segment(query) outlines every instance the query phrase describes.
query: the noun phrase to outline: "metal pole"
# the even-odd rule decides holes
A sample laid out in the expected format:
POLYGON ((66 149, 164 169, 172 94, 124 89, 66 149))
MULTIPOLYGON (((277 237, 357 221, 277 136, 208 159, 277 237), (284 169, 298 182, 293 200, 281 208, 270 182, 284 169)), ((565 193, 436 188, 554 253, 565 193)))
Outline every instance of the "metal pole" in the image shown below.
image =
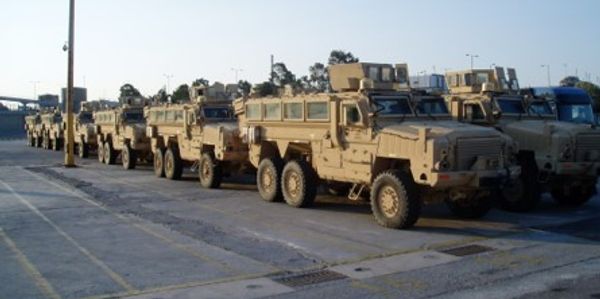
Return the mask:
POLYGON ((542 68, 546 68, 547 74, 547 82, 549 87, 551 87, 551 80, 550 69, 550 65, 541 65, 542 68))
POLYGON ((471 69, 472 71, 474 68, 474 60, 475 58, 479 58, 480 57, 476 54, 466 54, 467 57, 470 57, 471 69))
POLYGON ((269 77, 271 78, 269 80, 272 84, 273 80, 274 64, 274 55, 271 54, 270 57, 270 73, 269 77))
POLYGON ((66 137, 67 137, 65 157, 65 167, 75 167, 74 154, 74 146, 73 101, 73 76, 74 70, 73 66, 74 62, 74 18, 75 0, 70 0, 69 26, 68 65, 68 73, 67 96, 66 110, 67 116, 67 128, 66 137))
POLYGON ((166 91, 167 95, 169 94, 170 86, 170 79, 173 78, 173 75, 163 74, 163 75, 167 80, 166 91))

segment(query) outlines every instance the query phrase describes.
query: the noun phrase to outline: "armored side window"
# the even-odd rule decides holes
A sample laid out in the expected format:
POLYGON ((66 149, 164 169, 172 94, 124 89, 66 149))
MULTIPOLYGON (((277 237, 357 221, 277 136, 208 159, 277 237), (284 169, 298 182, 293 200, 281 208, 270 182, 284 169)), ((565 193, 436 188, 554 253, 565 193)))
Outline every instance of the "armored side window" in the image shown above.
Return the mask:
POLYGON ((394 80, 393 75, 393 70, 392 68, 384 67, 386 68, 382 68, 382 76, 381 80, 384 82, 391 82, 394 80))
POLYGON ((467 104, 463 107, 465 107, 465 116, 468 121, 485 120, 485 115, 483 111, 481 106, 478 104, 467 104))
POLYGON ((284 106, 284 118, 287 120, 302 120, 303 118, 303 107, 302 103, 285 103, 284 106))
POLYGON ((246 117, 251 120, 260 120, 261 118, 261 113, 260 104, 258 103, 256 104, 246 104, 246 117))
POLYGON ((279 103, 267 103, 264 105, 265 109, 265 120, 281 120, 281 104, 279 103))
POLYGON ((164 122, 164 111, 157 111, 157 116, 156 114, 157 120, 157 122, 164 122))
POLYGON ((170 110, 166 111, 165 115, 166 121, 171 122, 173 122, 175 120, 175 116, 174 111, 170 110))
POLYGON ((362 123, 362 118, 359 110, 356 104, 347 104, 343 106, 343 109, 345 117, 344 121, 346 125, 352 126, 353 125, 361 125, 362 123))
POLYGON ((379 68, 374 66, 369 66, 368 69, 368 76, 371 80, 375 81, 379 81, 379 68))
POLYGON ((464 74, 464 76, 463 78, 464 82, 461 82, 463 86, 471 86, 473 84, 472 81, 472 74, 468 73, 470 74, 464 74))
POLYGON ((177 111, 175 111, 175 120, 178 121, 182 121, 184 117, 183 116, 183 111, 179 110, 177 111))
POLYGON ((329 118, 329 106, 327 102, 307 102, 307 119, 310 120, 328 120, 329 118))
POLYGON ((488 73, 477 73, 476 76, 476 83, 479 84, 487 83, 489 81, 489 77, 488 73))

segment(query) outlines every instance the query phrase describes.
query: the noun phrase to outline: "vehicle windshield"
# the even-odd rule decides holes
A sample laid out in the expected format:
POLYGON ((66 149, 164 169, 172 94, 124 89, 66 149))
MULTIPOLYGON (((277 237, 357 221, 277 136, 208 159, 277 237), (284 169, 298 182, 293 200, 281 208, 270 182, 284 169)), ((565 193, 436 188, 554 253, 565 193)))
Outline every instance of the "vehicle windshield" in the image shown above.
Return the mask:
POLYGON ((205 107, 207 108, 203 108, 203 113, 205 118, 210 119, 230 119, 231 117, 230 110, 226 107, 205 107))
POLYGON ((93 122, 93 118, 91 113, 81 113, 79 116, 79 121, 82 123, 89 123, 93 122))
POLYGON ((378 116, 398 116, 396 115, 404 116, 413 114, 409 101, 408 97, 404 96, 372 96, 372 100, 371 102, 373 111, 376 111, 378 116))
POLYGON ((445 115, 449 114, 446 104, 443 98, 439 97, 433 98, 426 98, 419 101, 416 108, 417 110, 417 114, 428 115, 445 115))
POLYGON ((585 124, 595 124, 595 119, 593 111, 591 105, 583 104, 557 104, 558 120, 562 121, 585 124))
POLYGON ((138 122, 143 122, 144 120, 144 116, 142 112, 136 111, 134 112, 124 112, 123 115, 124 120, 127 122, 133 123, 138 122))
POLYGON ((500 109, 501 109, 502 113, 509 114, 524 114, 526 113, 520 100, 508 99, 504 98, 495 99, 500 109))
POLYGON ((528 112, 532 115, 554 115, 554 113, 548 102, 543 102, 539 101, 541 102, 532 102, 528 108, 528 112))

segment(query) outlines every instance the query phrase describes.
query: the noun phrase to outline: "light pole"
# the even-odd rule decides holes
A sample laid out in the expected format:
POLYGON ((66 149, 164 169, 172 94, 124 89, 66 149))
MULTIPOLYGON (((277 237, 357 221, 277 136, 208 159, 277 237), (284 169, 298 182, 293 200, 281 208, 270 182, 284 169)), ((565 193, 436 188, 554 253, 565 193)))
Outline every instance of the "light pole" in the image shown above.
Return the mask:
POLYGON ((36 100, 37 100, 37 85, 42 82, 38 81, 30 81, 31 84, 33 84, 33 99, 36 100))
POLYGON ((564 69, 564 73, 565 79, 568 75, 568 64, 566 63, 563 64, 564 69))
POLYGON ((65 156, 65 167, 75 167, 74 156, 74 147, 73 102, 73 93, 74 59, 74 38, 75 0, 70 0, 69 25, 68 56, 67 100, 66 105, 67 121, 66 136, 67 138, 65 156))
POLYGON ((479 58, 479 55, 475 54, 466 54, 466 57, 470 57, 471 69, 472 71, 474 68, 474 60, 475 58, 479 58))
POLYGON ((174 77, 172 74, 163 74, 163 75, 166 79, 167 80, 167 84, 166 86, 167 90, 166 91, 167 95, 169 94, 170 84, 170 79, 174 77))
POLYGON ((243 69, 239 68, 231 68, 231 71, 235 73, 235 81, 234 83, 238 84, 238 75, 239 73, 244 71, 243 69))
POLYGON ((550 65, 548 64, 544 64, 546 65, 541 65, 542 68, 546 68, 547 73, 547 77, 548 83, 547 81, 549 88, 551 85, 551 80, 550 69, 550 65))

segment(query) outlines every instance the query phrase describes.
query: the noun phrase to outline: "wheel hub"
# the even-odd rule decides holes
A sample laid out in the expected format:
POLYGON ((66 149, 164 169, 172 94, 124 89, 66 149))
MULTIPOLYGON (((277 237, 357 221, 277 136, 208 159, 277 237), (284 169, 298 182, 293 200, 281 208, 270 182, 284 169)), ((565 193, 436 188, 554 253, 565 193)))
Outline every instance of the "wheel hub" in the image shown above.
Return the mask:
POLYGON ((385 186, 379 193, 378 199, 379 199, 380 206, 384 214, 388 217, 392 217, 396 215, 398 211, 398 195, 395 189, 389 186, 385 186))
POLYGON ((265 188, 266 189, 272 189, 273 182, 275 181, 274 179, 274 175, 271 169, 265 169, 262 174, 261 180, 263 185, 265 188))
POLYGON ((203 178, 208 178, 209 174, 210 176, 210 171, 209 169, 210 165, 209 165, 208 161, 203 161, 201 168, 201 174, 203 178))
POLYGON ((300 192, 301 184, 300 178, 298 174, 294 172, 293 172, 288 175, 286 180, 286 184, 289 194, 293 196, 293 197, 297 197, 298 196, 300 192))

